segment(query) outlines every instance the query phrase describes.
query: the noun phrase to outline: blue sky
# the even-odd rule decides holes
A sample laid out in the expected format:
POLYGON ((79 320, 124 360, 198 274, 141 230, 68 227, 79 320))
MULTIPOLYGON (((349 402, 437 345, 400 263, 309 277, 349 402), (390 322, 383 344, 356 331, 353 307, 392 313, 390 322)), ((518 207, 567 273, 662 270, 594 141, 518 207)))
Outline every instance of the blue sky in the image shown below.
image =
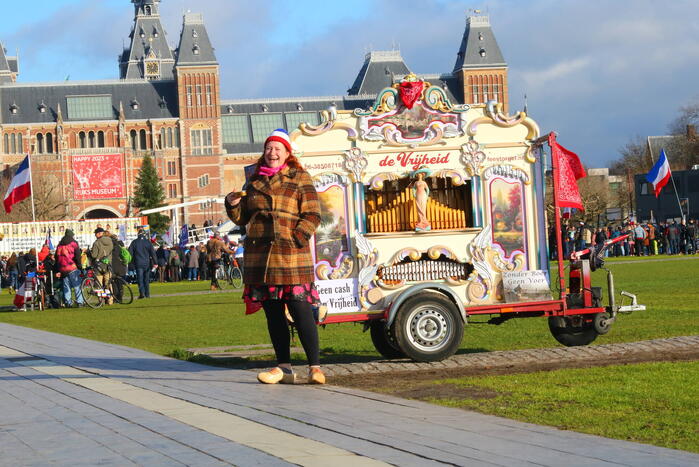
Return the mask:
MULTIPOLYGON (((489 14, 491 24, 509 68, 510 111, 521 110, 527 93, 529 113, 544 131, 557 130, 560 143, 579 154, 587 166, 602 167, 618 157, 619 149, 633 138, 664 134, 680 106, 699 101, 696 77, 699 60, 699 25, 697 0, 674 0, 670 3, 647 0, 606 1, 602 0, 498 0, 475 2, 443 0, 248 1, 238 0, 162 0, 161 19, 172 48, 178 43, 183 11, 202 12, 221 66, 223 99, 269 97, 342 95, 351 86, 367 51, 399 48, 409 68, 418 74, 451 72, 462 36, 468 8, 478 8, 489 14)), ((12 56, 19 50, 21 82, 111 79, 118 78, 117 56, 128 39, 134 10, 130 0, 34 0, 5 3, 0 40, 12 56)))

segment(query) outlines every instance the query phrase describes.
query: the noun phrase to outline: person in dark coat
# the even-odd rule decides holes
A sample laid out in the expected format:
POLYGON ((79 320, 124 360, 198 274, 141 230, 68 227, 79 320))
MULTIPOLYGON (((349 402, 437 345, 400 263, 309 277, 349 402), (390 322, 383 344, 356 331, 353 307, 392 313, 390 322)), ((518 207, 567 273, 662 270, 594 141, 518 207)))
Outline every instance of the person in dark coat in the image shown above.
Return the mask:
POLYGON ((167 277, 166 271, 169 260, 170 251, 164 247, 162 242, 156 252, 158 271, 158 279, 161 283, 165 281, 167 277))
POLYGON ((150 291, 149 287, 150 281, 150 270, 153 265, 157 264, 157 258, 153 245, 147 237, 146 233, 143 229, 139 229, 137 238, 130 244, 129 248, 136 271, 139 291, 139 299, 150 298, 150 291))
MULTIPOLYGON (((123 279, 127 275, 128 269, 127 264, 121 259, 121 248, 124 244, 117 236, 108 231, 105 231, 105 236, 109 237, 113 245, 111 261, 112 271, 114 275, 123 279)), ((117 281, 115 284, 116 290, 112 291, 120 303, 123 291, 121 289, 121 282, 117 281)))

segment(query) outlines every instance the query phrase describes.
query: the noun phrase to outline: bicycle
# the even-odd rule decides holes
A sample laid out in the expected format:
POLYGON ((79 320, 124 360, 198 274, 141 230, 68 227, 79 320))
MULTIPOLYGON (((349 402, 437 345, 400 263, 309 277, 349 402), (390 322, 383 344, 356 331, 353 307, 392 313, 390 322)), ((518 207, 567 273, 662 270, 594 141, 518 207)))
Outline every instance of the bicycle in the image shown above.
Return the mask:
POLYGON ((43 311, 46 306, 46 277, 43 273, 31 272, 26 274, 24 285, 25 294, 24 292, 25 301, 22 308, 25 312, 27 309, 43 311))
POLYGON ((216 271, 216 276, 219 286, 222 290, 231 287, 236 288, 241 288, 243 283, 242 272, 238 265, 237 261, 233 260, 233 262, 219 265, 216 271))
MULTIPOLYGON (((84 302, 91 308, 96 309, 100 307, 112 297, 116 303, 127 305, 133 303, 133 293, 131 287, 123 278, 116 276, 112 273, 107 289, 95 276, 93 268, 88 268, 80 287, 84 302)), ((110 273, 112 272, 111 266, 107 265, 110 273)))

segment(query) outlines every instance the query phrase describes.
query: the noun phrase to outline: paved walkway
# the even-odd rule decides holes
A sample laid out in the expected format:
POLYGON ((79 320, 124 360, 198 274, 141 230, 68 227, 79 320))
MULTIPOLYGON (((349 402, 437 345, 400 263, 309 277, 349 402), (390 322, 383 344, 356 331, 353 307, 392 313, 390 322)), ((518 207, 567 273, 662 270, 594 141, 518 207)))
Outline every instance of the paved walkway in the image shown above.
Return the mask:
POLYGON ((249 371, 216 368, 170 359, 134 349, 14 326, 0 323, 0 466, 161 465, 254 465, 365 466, 390 464, 404 466, 468 465, 531 466, 699 466, 699 455, 639 444, 596 437, 402 399, 338 387, 259 385, 249 371))

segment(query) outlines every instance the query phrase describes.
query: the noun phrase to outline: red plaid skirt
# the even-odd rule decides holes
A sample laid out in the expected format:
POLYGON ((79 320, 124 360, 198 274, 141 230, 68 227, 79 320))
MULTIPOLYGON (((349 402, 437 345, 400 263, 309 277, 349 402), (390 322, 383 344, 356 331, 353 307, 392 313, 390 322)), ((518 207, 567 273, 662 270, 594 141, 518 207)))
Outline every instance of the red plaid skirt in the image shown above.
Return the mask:
POLYGON ((311 304, 313 309, 317 309, 320 304, 320 299, 314 283, 308 283, 296 285, 246 285, 244 289, 242 297, 246 306, 246 315, 254 313, 262 308, 262 302, 269 300, 298 301, 305 301, 311 304))

